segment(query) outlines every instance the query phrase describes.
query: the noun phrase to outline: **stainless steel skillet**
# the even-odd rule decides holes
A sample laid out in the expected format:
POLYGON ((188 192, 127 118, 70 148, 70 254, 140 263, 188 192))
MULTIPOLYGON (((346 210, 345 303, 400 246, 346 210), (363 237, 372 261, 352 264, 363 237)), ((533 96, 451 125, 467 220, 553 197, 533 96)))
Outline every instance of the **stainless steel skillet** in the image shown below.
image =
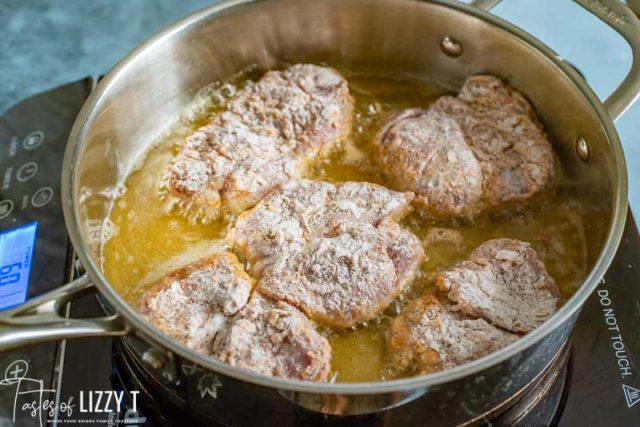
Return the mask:
POLYGON ((62 180, 64 208, 68 231, 87 274, 78 280, 0 315, 0 350, 53 339, 106 335, 116 336, 158 379, 158 383, 169 388, 181 378, 182 366, 197 365, 202 375, 216 375, 221 385, 219 399, 242 399, 248 389, 258 394, 278 393, 311 410, 335 413, 337 401, 342 414, 369 413, 402 404, 426 393, 432 403, 446 413, 447 422, 454 423, 480 415, 516 394, 548 365, 569 337, 580 309, 604 274, 618 246, 627 210, 627 173, 622 150, 613 122, 636 98, 640 89, 640 22, 624 4, 615 0, 575 0, 619 32, 629 43, 635 58, 628 77, 603 104, 576 71, 553 51, 522 30, 484 11, 497 1, 477 1, 471 6, 451 1, 371 0, 234 0, 218 3, 169 26, 133 51, 109 72, 86 102, 69 137, 62 180), (581 201, 601 208, 603 215, 597 222, 588 217, 589 276, 568 302, 542 326, 505 349, 471 363, 439 373, 385 382, 348 384, 322 384, 267 377, 238 369, 195 353, 162 334, 137 314, 110 285, 99 268, 99 231, 118 187, 148 145, 179 113, 202 86, 254 64, 267 69, 283 62, 322 62, 354 68, 371 68, 431 80, 455 89, 469 74, 492 73, 507 80, 530 99, 554 140, 556 150, 568 174, 575 180, 575 194, 581 201), (65 303, 83 293, 98 291, 111 314, 101 319, 67 319, 60 314, 65 303))

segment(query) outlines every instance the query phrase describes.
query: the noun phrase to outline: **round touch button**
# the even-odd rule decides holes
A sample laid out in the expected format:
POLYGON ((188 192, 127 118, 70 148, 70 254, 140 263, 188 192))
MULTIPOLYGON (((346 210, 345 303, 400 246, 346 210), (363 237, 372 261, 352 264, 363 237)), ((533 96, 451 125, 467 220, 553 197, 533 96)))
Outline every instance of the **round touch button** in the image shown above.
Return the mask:
POLYGON ((7 199, 0 201, 0 219, 4 219, 6 217, 13 211, 14 205, 13 201, 8 199, 7 199))
POLYGON ((53 196, 53 190, 49 187, 42 187, 33 194, 31 198, 31 202, 33 206, 38 208, 44 206, 49 203, 53 196))
POLYGON ((18 170, 16 176, 17 180, 21 182, 26 182, 32 178, 36 175, 38 171, 38 167, 37 163, 33 162, 28 162, 21 166, 18 170))
POLYGON ((5 380, 15 381, 25 377, 27 374, 29 369, 29 365, 26 360, 18 359, 13 361, 6 367, 4 375, 5 380))
POLYGON ((41 131, 33 131, 24 138, 23 143, 23 148, 27 150, 32 150, 40 146, 44 139, 44 133, 41 131))

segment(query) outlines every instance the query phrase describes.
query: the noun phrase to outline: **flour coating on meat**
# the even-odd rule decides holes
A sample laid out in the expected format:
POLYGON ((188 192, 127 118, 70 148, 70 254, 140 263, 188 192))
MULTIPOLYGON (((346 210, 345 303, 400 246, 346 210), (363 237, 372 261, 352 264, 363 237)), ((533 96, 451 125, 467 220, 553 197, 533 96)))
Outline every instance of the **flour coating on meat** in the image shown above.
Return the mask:
POLYGON ((227 240, 239 249, 253 266, 252 270, 258 272, 276 256, 284 251, 293 250, 301 250, 313 238, 325 235, 343 224, 364 223, 376 226, 383 220, 397 221, 409 213, 411 209, 412 194, 392 191, 375 184, 356 182, 349 182, 338 184, 312 180, 299 180, 290 182, 261 201, 255 208, 240 215, 227 240))
POLYGON ((391 361, 396 369, 405 370, 409 369, 421 373, 427 373, 452 368, 485 356, 504 347, 517 340, 519 336, 493 326, 483 319, 477 319, 453 310, 449 305, 442 303, 432 296, 425 294, 409 303, 392 323, 388 345, 391 361))
POLYGON ((439 98, 431 108, 448 115, 458 122, 468 143, 481 165, 484 180, 483 191, 483 202, 492 208, 508 202, 517 202, 526 200, 546 187, 552 178, 554 165, 553 148, 531 106, 523 96, 496 77, 480 75, 468 78, 462 88, 457 98, 446 96, 439 98))
POLYGON ((482 194, 483 177, 480 164, 466 141, 457 121, 445 114, 432 110, 411 109, 401 113, 387 124, 374 141, 375 154, 386 176, 390 178, 396 187, 415 191, 417 204, 437 214, 452 216, 458 215, 478 202, 482 194))
POLYGON ((229 101, 224 112, 216 115, 211 122, 186 139, 165 174, 165 187, 173 202, 187 210, 196 212, 196 216, 205 221, 217 218, 223 206, 236 213, 254 205, 275 186, 302 175, 308 159, 331 148, 350 131, 353 109, 353 100, 349 94, 347 82, 338 72, 330 68, 304 64, 298 64, 281 71, 268 71, 258 82, 250 84, 229 101))
POLYGON ((398 296, 413 276, 420 260, 422 251, 420 242, 396 224, 386 222, 377 227, 365 223, 339 228, 325 237, 314 238, 301 252, 293 251, 282 257, 278 257, 275 262, 265 269, 259 288, 262 292, 275 298, 281 298, 301 308, 313 319, 327 324, 346 327, 374 317, 398 296))
POLYGON ((142 315, 164 333, 174 338, 193 350, 205 354, 211 354, 211 344, 214 337, 218 332, 226 327, 227 320, 243 308, 249 299, 254 282, 244 271, 234 254, 224 252, 211 255, 172 272, 151 286, 142 297, 140 311, 142 315))
POLYGON ((510 202, 523 202, 547 186, 553 174, 554 162, 553 149, 532 108, 526 99, 499 79, 491 76, 474 76, 467 79, 457 97, 443 96, 426 110, 407 110, 392 118, 372 141, 376 157, 384 172, 391 180, 396 188, 415 192, 417 205, 435 214, 447 217, 472 214, 510 202))
POLYGON ((507 330, 520 333, 528 332, 539 326, 556 311, 559 303, 559 289, 535 251, 528 243, 510 239, 494 239, 484 243, 474 250, 467 259, 440 273, 437 279, 438 287, 446 292, 450 300, 456 303, 460 310, 472 316, 481 317, 493 324, 507 330))
POLYGON ((272 301, 255 291, 248 304, 230 321, 229 326, 217 335, 213 347, 213 356, 228 364, 265 375, 312 381, 325 381, 330 371, 331 349, 327 340, 316 332, 313 324, 296 308, 282 301, 272 301))
POLYGON ((302 180, 290 183, 267 197, 252 210, 241 215, 227 239, 243 253, 252 266, 252 270, 259 278, 259 290, 275 299, 282 299, 300 308, 312 319, 334 326, 346 327, 372 318, 394 299, 409 283, 424 255, 420 240, 393 222, 410 212, 411 193, 397 193, 376 185, 365 183, 345 183, 337 185, 319 181, 302 180))

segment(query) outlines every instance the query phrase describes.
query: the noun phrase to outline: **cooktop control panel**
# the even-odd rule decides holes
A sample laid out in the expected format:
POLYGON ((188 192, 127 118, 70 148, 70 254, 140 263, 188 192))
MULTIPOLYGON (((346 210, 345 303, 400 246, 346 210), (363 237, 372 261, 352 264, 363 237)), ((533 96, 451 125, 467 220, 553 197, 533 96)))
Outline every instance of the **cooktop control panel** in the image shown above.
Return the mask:
MULTIPOLYGON (((19 304, 26 300, 60 286, 69 279, 70 245, 64 222, 60 190, 60 179, 65 146, 72 125, 93 84, 92 79, 86 79, 27 99, 6 112, 0 118, 0 311, 19 304)), ((58 343, 46 343, 0 354, 0 402, 28 402, 31 395, 18 393, 32 390, 37 385, 30 380, 42 381, 42 387, 50 399, 56 393, 52 389, 58 347, 58 343)), ((0 405, 0 426, 8 420, 15 425, 34 425, 31 417, 24 418, 24 412, 17 411, 15 421, 11 412, 13 405, 0 405)))

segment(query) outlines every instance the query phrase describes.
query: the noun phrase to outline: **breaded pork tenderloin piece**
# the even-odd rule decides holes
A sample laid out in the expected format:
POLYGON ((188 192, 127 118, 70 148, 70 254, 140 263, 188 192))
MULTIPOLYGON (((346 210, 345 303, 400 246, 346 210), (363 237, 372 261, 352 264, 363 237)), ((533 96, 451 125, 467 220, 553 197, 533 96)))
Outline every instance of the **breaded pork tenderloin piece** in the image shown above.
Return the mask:
POLYGON ((519 93, 496 77, 484 75, 468 77, 457 98, 446 96, 439 98, 431 108, 456 120, 464 133, 466 141, 473 151, 481 166, 484 180, 483 189, 483 202, 486 207, 496 207, 508 202, 523 202, 546 187, 551 180, 554 169, 554 159, 553 148, 529 102, 519 93))
POLYGON ((504 238, 487 241, 475 249, 467 259, 440 273, 437 277, 437 284, 440 289, 446 291, 449 299, 457 304, 457 308, 469 315, 483 318, 492 324, 513 332, 526 333, 539 326, 557 310, 560 295, 558 287, 534 249, 526 242, 504 238))
POLYGON ((432 295, 426 294, 410 302, 393 321, 388 342, 388 350, 394 367, 400 370, 411 369, 423 374, 452 368, 485 356, 506 346, 518 339, 518 335, 497 328, 483 319, 476 319, 457 311, 453 311, 449 305, 441 302, 432 295))
POLYGON ((419 240, 395 223, 385 222, 377 228, 365 223, 342 226, 326 236, 313 239, 304 250, 287 252, 287 256, 277 257, 275 262, 265 269, 258 287, 260 292, 273 298, 284 300, 300 308, 313 320, 336 327, 347 327, 374 317, 402 292, 414 275, 422 256, 422 247, 419 240))
POLYGON ((199 129, 182 144, 177 155, 167 169, 163 185, 172 202, 205 222, 216 218, 224 207, 233 212, 238 213, 254 205, 275 186, 302 175, 307 161, 320 152, 330 149, 349 132, 353 113, 353 103, 346 80, 334 69, 314 65, 298 64, 281 71, 269 71, 256 83, 250 84, 231 99, 223 112, 215 116, 209 124, 199 129))
POLYGON ((414 191, 416 195, 415 203, 424 209, 439 216, 456 216, 469 210, 479 201, 482 194, 483 177, 480 164, 467 142, 459 125, 455 119, 434 110, 410 109, 398 114, 383 127, 373 142, 376 157, 385 175, 391 179, 396 188, 414 191))
POLYGON ((402 193, 389 190, 379 185, 360 182, 349 182, 338 184, 321 181, 303 179, 289 182, 262 200, 255 208, 240 215, 234 227, 227 237, 227 241, 239 249, 252 266, 252 272, 257 274, 277 256, 283 252, 300 251, 314 238, 323 237, 341 225, 348 224, 365 223, 376 226, 383 220, 397 221, 407 215, 411 210, 412 193, 402 193))
POLYGON ((140 313, 157 328, 195 351, 210 355, 213 338, 221 330, 225 328, 228 320, 246 305, 255 283, 245 272, 235 255, 227 252, 210 255, 172 272, 152 285, 143 295, 139 309, 140 313))
POLYGON ((331 348, 327 340, 316 331, 313 324, 298 310, 285 302, 272 300, 261 296, 258 292, 254 292, 248 304, 231 321, 228 327, 216 336, 213 347, 214 357, 228 364, 265 375, 309 381, 326 381, 330 370, 331 348))
POLYGON ((258 291, 275 299, 289 302, 302 310, 312 319, 332 326, 347 327, 373 318, 407 287, 424 256, 421 241, 415 236, 395 223, 409 212, 412 195, 408 193, 398 193, 369 183, 352 183, 334 184, 318 181, 303 180, 289 183, 271 194, 250 211, 242 214, 228 237, 228 241, 242 252, 252 266, 251 270, 259 279, 258 291))
POLYGON ((458 99, 474 106, 479 109, 497 109, 510 112, 515 114, 528 116, 536 125, 540 125, 535 112, 531 105, 524 96, 497 77, 488 75, 478 75, 467 78, 458 95, 458 99))
POLYGON ((416 204, 428 212, 442 217, 469 216, 490 208, 500 206, 508 202, 523 202, 546 187, 553 175, 554 161, 553 149, 531 106, 525 98, 495 76, 474 76, 467 79, 458 96, 443 96, 426 110, 409 109, 390 119, 372 141, 378 163, 397 189, 416 192, 416 204))

